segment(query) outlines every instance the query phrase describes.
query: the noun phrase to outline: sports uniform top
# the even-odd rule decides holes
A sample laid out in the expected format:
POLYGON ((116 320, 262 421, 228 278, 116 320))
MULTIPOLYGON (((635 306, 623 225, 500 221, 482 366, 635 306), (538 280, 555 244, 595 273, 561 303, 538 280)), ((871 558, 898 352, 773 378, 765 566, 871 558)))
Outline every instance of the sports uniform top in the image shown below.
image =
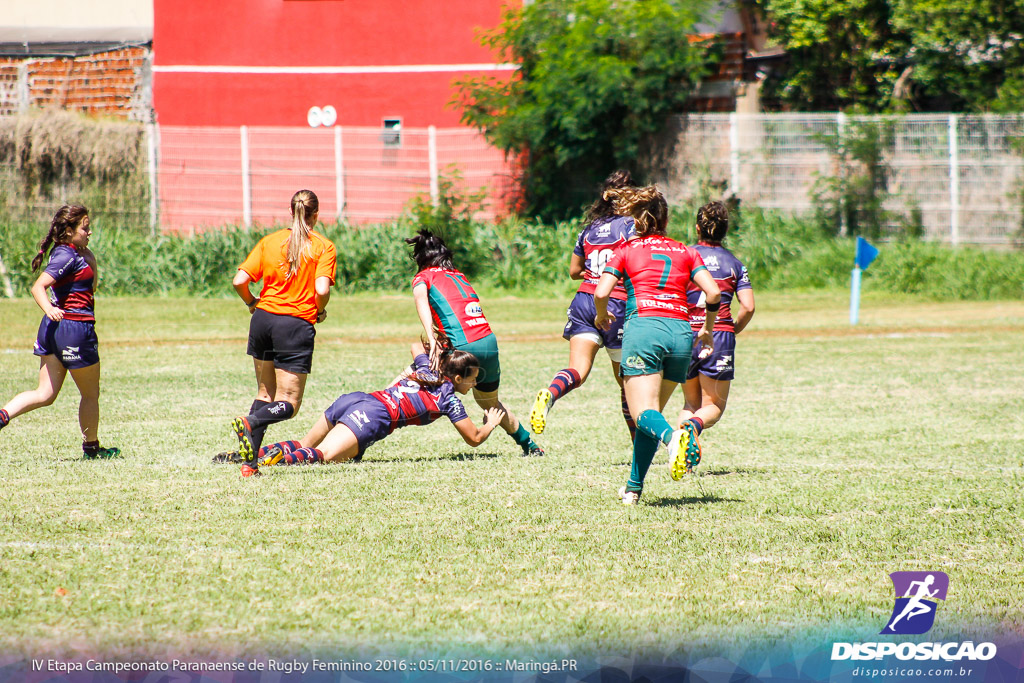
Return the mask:
POLYGON ((51 286, 50 301, 54 306, 64 311, 64 318, 68 320, 87 322, 95 322, 93 293, 95 274, 91 266, 75 247, 61 243, 51 251, 48 262, 44 272, 52 276, 56 282, 51 286))
MULTIPOLYGON (((729 250, 719 245, 715 246, 704 243, 699 243, 693 247, 700 254, 705 265, 721 290, 721 302, 713 330, 735 332, 735 324, 731 314, 730 304, 736 292, 752 288, 746 268, 729 250)), ((687 295, 691 325, 695 331, 704 324, 706 314, 704 304, 704 292, 691 282, 687 295)))
POLYGON ((303 253, 300 266, 291 278, 287 277, 289 267, 287 253, 291 229, 282 229, 264 237, 238 268, 247 273, 253 281, 264 280, 257 307, 273 314, 293 316, 311 323, 316 323, 317 312, 314 283, 317 277, 328 277, 333 285, 336 269, 336 249, 332 242, 315 231, 310 232, 310 242, 303 253))
POLYGON ((434 324, 456 347, 482 339, 492 333, 481 307, 478 296, 463 274, 457 270, 433 267, 421 271, 412 279, 412 288, 426 285, 429 304, 434 324))
MULTIPOLYGON (((370 395, 382 402, 387 409, 391 422, 388 434, 399 428, 411 425, 427 425, 445 415, 454 423, 466 419, 468 415, 461 400, 456 396, 453 384, 447 380, 432 388, 425 387, 412 378, 404 378, 383 390, 374 392, 370 395)), ((419 354, 414 359, 412 365, 413 370, 421 375, 432 378, 438 377, 429 369, 429 361, 426 354, 419 354)))
MULTIPOLYGON (((591 223, 580 232, 573 253, 584 260, 583 280, 577 291, 581 293, 593 294, 605 265, 613 255, 615 250, 635 235, 634 219, 630 217, 613 216, 598 219, 591 223)), ((609 298, 623 300, 627 298, 626 291, 621 283, 617 283, 609 298)))
POLYGON ((706 268, 699 253, 694 249, 665 236, 651 235, 627 242, 618 249, 603 270, 622 279, 627 295, 626 320, 636 317, 658 317, 685 320, 689 319, 686 293, 693 276, 706 268))

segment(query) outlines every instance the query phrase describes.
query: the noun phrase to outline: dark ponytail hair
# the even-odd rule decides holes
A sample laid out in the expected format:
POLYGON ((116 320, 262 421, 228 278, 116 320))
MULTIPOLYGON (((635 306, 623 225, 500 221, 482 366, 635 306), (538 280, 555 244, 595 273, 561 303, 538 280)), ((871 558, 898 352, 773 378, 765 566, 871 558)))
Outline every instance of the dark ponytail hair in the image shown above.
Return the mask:
POLYGON ((411 257, 416 263, 419 271, 433 267, 437 267, 454 270, 452 259, 453 252, 447 246, 442 238, 425 229, 421 229, 416 236, 406 239, 405 242, 413 246, 411 257))
MULTIPOLYGON (((454 348, 448 338, 443 334, 435 330, 436 350, 436 357, 430 359, 430 364, 433 374, 414 373, 407 378, 427 387, 434 388, 441 385, 446 381, 452 381, 456 375, 466 377, 473 369, 481 367, 479 361, 474 354, 454 348)), ((429 342, 425 339, 421 338, 424 347, 429 347, 429 342)))
POLYGON ((724 203, 717 201, 706 204, 699 209, 696 216, 696 229, 698 240, 714 245, 719 245, 724 239, 729 227, 729 218, 728 211, 724 203))
POLYGON ((634 182, 630 171, 623 169, 619 169, 612 172, 604 181, 601 186, 598 199, 589 207, 585 215, 585 221, 588 225, 600 219, 617 215, 612 202, 604 195, 608 190, 617 189, 633 186, 634 182))
POLYGON ((71 236, 83 219, 88 216, 88 209, 80 205, 63 205, 54 216, 47 234, 40 243, 38 252, 31 262, 32 272, 37 270, 53 245, 66 244, 70 242, 71 236))

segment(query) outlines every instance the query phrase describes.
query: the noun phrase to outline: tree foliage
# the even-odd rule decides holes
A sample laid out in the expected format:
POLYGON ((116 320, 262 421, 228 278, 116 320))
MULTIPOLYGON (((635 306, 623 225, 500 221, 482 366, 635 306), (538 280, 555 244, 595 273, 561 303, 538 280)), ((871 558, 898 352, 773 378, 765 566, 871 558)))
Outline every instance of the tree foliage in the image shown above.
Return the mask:
POLYGON ((668 115, 683 111, 695 88, 720 56, 716 40, 695 38, 694 27, 702 12, 701 0, 645 0, 638 2, 617 2, 613 0, 537 0, 521 8, 508 8, 499 27, 483 35, 482 41, 502 59, 520 66, 513 78, 484 77, 459 81, 456 102, 462 109, 462 121, 480 129, 495 146, 521 158, 525 168, 524 188, 527 212, 559 218, 593 198, 593 188, 613 168, 633 165, 644 138, 660 129, 668 115))
POLYGON ((1021 110, 1024 100, 1024 0, 754 0, 770 20, 774 39, 786 48, 788 64, 784 71, 768 82, 766 100, 780 107, 806 111, 846 109, 868 112, 1021 110))

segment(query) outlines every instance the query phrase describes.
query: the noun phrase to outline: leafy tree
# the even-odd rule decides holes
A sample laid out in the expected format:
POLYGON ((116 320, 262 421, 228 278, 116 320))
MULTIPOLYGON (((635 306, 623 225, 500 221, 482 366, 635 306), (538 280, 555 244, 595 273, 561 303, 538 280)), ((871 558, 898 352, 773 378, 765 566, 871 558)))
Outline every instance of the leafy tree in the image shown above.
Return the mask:
POLYGON ((991 110, 1020 111, 1024 106, 1021 94, 1024 76, 1024 0, 894 0, 894 25, 909 36, 911 46, 908 56, 908 74, 912 87, 909 96, 914 108, 936 111, 980 111, 991 110))
POLYGON ((885 109, 902 68, 898 62, 909 47, 904 36, 891 26, 891 10, 886 0, 756 0, 771 22, 773 37, 786 48, 787 66, 782 74, 774 74, 766 85, 764 97, 767 104, 782 108, 806 111, 849 109, 871 112, 885 109))
POLYGON ((455 103, 463 108, 462 121, 481 129, 494 145, 520 158, 524 166, 525 210, 550 218, 561 218, 593 198, 594 187, 614 168, 633 165, 645 138, 660 129, 668 115, 683 111, 697 84, 707 75, 720 56, 720 46, 716 40, 695 38, 694 25, 703 14, 704 0, 645 0, 628 3, 614 0, 536 0, 521 8, 508 8, 499 27, 484 34, 481 40, 504 60, 520 65, 517 74, 510 79, 487 77, 460 80, 455 103))
POLYGON ((772 106, 807 111, 845 109, 865 112, 918 111, 1018 111, 1024 107, 1024 0, 753 0, 772 22, 773 37, 786 48, 788 64, 783 73, 775 75, 766 86, 765 99, 772 106))

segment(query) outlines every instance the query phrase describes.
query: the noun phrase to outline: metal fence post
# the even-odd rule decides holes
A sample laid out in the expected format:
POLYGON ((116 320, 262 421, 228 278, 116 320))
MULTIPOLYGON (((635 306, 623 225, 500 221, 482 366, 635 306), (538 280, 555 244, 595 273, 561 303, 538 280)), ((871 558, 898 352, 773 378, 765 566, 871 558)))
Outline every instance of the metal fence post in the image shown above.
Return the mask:
POLYGON ((839 155, 839 166, 838 170, 839 180, 839 201, 840 223, 840 235, 844 237, 848 236, 849 230, 846 201, 846 169, 845 146, 846 117, 845 113, 841 111, 837 113, 837 148, 839 155))
POLYGON ((949 156, 950 202, 950 236, 952 246, 959 245, 959 211, 960 207, 959 196, 959 161, 958 138, 958 119, 956 114, 950 114, 948 120, 949 156))
POLYGON ((337 125, 334 129, 335 178, 335 186, 337 206, 337 214, 336 218, 337 222, 341 222, 346 202, 345 197, 344 170, 343 159, 342 136, 342 127, 337 125))
POLYGON ((147 137, 148 159, 148 171, 150 196, 149 217, 150 222, 151 236, 155 237, 158 229, 158 204, 159 200, 158 191, 157 158, 157 131, 155 122, 146 124, 147 137))
POLYGON ((438 167, 437 146, 436 127, 432 125, 428 129, 428 148, 431 202, 435 209, 439 204, 439 174, 438 167))
POLYGON ((730 127, 729 132, 730 154, 730 194, 735 197, 739 195, 740 187, 739 134, 737 115, 735 112, 729 114, 730 127))
POLYGON ((240 127, 241 157, 242 188, 243 194, 243 223, 246 228, 251 228, 252 220, 252 215, 250 165, 248 131, 248 127, 244 125, 240 127))

